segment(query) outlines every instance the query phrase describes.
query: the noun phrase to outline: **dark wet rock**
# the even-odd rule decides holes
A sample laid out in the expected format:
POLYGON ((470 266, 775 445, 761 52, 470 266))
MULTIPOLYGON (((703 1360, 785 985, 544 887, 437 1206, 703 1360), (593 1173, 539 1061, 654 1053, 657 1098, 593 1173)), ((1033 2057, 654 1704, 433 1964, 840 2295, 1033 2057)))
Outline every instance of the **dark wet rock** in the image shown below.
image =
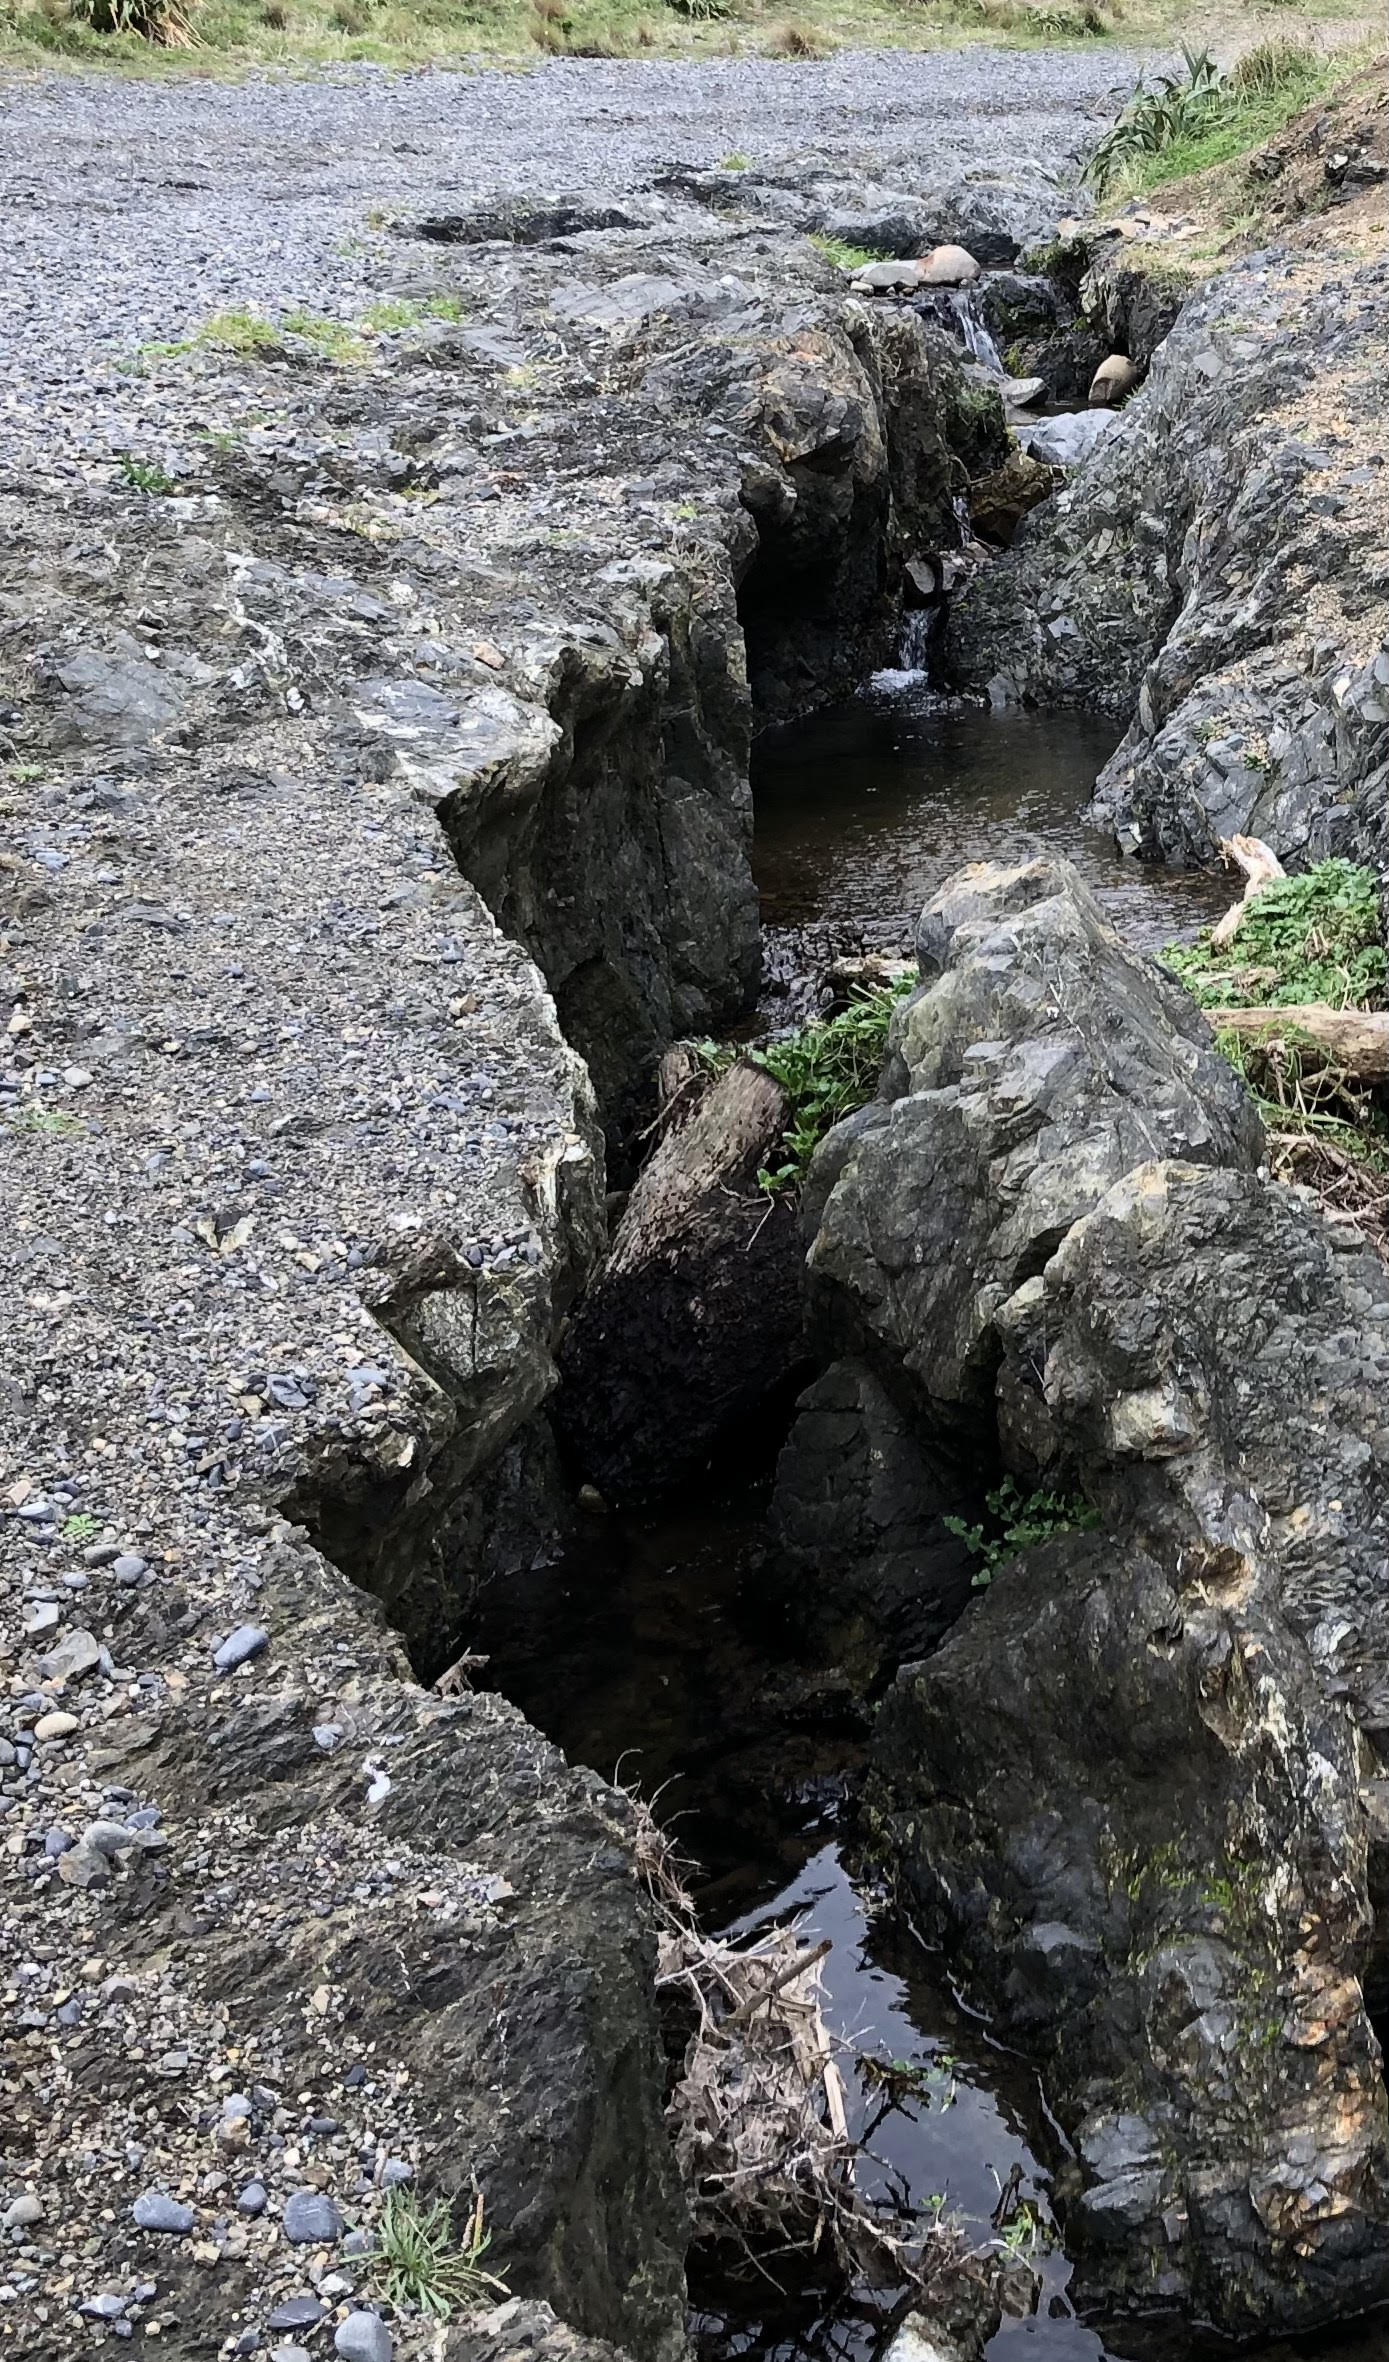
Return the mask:
POLYGON ((1129 719, 1128 733, 1098 781, 1095 808, 1135 850, 1206 862, 1224 835, 1252 833, 1299 860, 1342 851, 1378 857, 1384 841, 1382 780, 1389 749, 1389 572, 1383 561, 1386 507, 1382 437, 1384 265, 1316 271, 1264 255, 1200 289, 1156 353, 1148 382, 1073 486, 1026 522, 1009 554, 977 576, 952 618, 950 648, 954 669, 999 699, 1098 706, 1129 719))
POLYGON ((662 1139, 630 1193, 608 1257, 571 1319, 559 1353, 564 1384, 554 1410, 561 1437, 578 1468, 610 1506, 669 1491, 703 1465, 718 1442, 737 1444, 749 1423, 803 1363, 802 1248, 794 1209, 785 1196, 771 1200, 756 1182, 759 1171, 774 1164, 788 1114, 785 1094, 766 1070, 740 1061, 702 1095, 691 1084, 687 1113, 676 1102, 662 1139))
POLYGON ((1184 991, 1152 962, 1125 949, 1067 863, 1040 859, 1012 869, 980 862, 953 878, 923 915, 917 945, 924 984, 894 1021, 894 1044, 880 1101, 831 1131, 816 1155, 806 1199, 812 1329, 828 1353, 855 1355, 892 1372, 945 1426, 992 1427, 992 1390, 1001 1347, 994 1316, 1108 1186, 1139 1162, 1161 1152, 1254 1168, 1262 1152, 1262 1132, 1249 1102, 1184 991))
POLYGON ((970 1508, 972 1499, 948 1461, 922 1444, 881 1383, 861 1363, 836 1362, 800 1396, 789 1437, 779 1457, 771 1510, 772 1529, 787 1573, 787 1609, 794 1619, 826 1643, 827 1653, 862 1674, 866 1687, 881 1661, 924 1655, 953 1623, 969 1597, 974 1561, 942 1519, 970 1508))
POLYGON ((1389 1281, 1381 1261, 1301 1195, 1250 1174, 1157 1162, 1120 1180, 998 1317, 1007 1348, 999 1383, 1000 1441, 1014 1467, 1078 1466, 1106 1531, 1047 1543, 1007 1564, 935 1658, 901 1677, 881 1715, 879 1792, 913 1897, 938 1928, 948 1927, 1012 2033, 1047 2062, 1051 2096, 1080 2149, 1083 2183, 1069 2212, 1093 2285, 1169 2294, 1237 2333, 1298 2328, 1383 2298, 1389 2289, 1389 2119, 1362 1979, 1372 1967, 1375 1901, 1360 1783, 1377 1772, 1389 1717, 1389 1631, 1375 1581, 1389 1514, 1382 1473, 1389 1281))

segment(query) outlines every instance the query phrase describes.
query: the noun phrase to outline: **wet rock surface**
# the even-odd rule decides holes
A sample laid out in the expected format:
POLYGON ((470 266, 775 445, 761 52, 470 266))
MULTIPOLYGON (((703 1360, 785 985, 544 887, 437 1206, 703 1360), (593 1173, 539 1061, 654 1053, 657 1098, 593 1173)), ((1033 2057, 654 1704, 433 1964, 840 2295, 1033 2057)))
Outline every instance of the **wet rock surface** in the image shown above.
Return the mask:
MULTIPOLYGON (((1384 264, 1342 257, 1259 255, 1199 291, 1156 351, 1149 380, 1069 487, 1025 524, 1008 556, 977 577, 951 625, 955 665, 996 698, 1092 704, 1131 718, 1128 733, 1098 782, 1095 809, 1139 852, 1170 859, 1211 860, 1221 837, 1253 832, 1296 860, 1380 848, 1389 729, 1389 581, 1384 559, 1386 472, 1381 433, 1386 313, 1384 264)), ((1133 329, 1140 302, 1131 285, 1116 314, 1133 329)))

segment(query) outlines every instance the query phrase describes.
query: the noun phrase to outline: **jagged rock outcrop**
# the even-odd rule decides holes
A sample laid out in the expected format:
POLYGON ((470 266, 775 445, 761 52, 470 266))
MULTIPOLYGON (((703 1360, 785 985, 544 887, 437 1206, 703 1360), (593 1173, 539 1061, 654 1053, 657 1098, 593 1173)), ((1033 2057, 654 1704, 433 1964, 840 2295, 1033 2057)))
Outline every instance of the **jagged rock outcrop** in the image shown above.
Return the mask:
POLYGON ((1011 869, 981 862, 959 873, 924 912, 917 945, 925 984, 897 1017, 882 1098, 831 1132, 817 1154, 806 1196, 811 1323, 825 1350, 888 1366, 936 1421, 967 1438, 992 1421, 992 1390, 1001 1347, 993 1316, 1115 1179, 1152 1155, 1173 1154, 1253 1169, 1263 1141, 1253 1109, 1185 992, 1150 961, 1125 949, 1067 863, 1041 859, 1011 869))
POLYGON ((955 1952, 1013 2040, 1033 2051, 1077 2156, 1067 2214, 1087 2289, 1190 2308, 1232 2335, 1301 2328, 1389 2294, 1389 2114, 1364 1980, 1381 1987, 1383 1741, 1389 1729, 1389 1625, 1379 1593, 1389 1507, 1384 1392, 1389 1275, 1358 1235, 1261 1171, 1259 1126, 1188 1002, 1152 965, 1121 950, 1062 867, 1040 862, 1011 873, 982 867, 953 880, 922 918, 923 991, 905 1008, 882 1102, 828 1137, 812 1177, 812 1298, 822 1335, 858 1349, 895 1384, 928 1451, 971 1444, 982 1467, 1003 1465, 1021 1488, 1082 1489, 1103 1530, 1060 1534, 1008 1561, 934 1654, 899 1674, 878 1718, 868 1823, 923 1921, 955 1952))
POLYGON ((1294 2327, 1382 2299, 1389 2288, 1389 2129, 1379 2049, 1364 1997, 1376 1903, 1364 1782, 1381 1780, 1389 1653, 1378 1575, 1384 1551, 1384 1374, 1389 1283, 1382 1261, 1302 1196, 1254 1176, 1159 1162, 1120 1181, 1000 1316, 1008 1350, 999 1385, 1001 1441, 1012 1465, 1079 1467, 1106 1529, 1026 1551, 1004 1570, 934 1660, 903 1675, 882 1718, 877 1762, 910 1887, 920 1907, 951 1928, 1012 2033, 1040 2049, 1085 2172, 1070 2215, 1095 2280, 1192 2302, 1231 2333, 1294 2327))
POLYGON ((1263 256, 1226 273, 1193 296, 1155 357, 1149 382, 1070 488, 1024 524, 1011 553, 978 576, 952 621, 952 661, 959 675, 1002 699, 1099 706, 1130 719, 1128 733, 1099 780, 1095 808, 1135 850, 1166 858, 1210 860, 1222 835, 1257 833, 1287 857, 1379 848, 1389 747, 1389 590, 1381 438, 1386 269, 1263 256))

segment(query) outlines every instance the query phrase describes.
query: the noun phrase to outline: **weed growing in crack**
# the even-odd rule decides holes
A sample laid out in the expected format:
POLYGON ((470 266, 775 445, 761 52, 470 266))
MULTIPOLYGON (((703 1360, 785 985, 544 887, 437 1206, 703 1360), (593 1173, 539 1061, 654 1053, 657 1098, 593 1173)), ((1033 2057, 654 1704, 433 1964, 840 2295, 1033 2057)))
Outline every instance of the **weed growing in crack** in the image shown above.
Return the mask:
POLYGON ((119 472, 130 486, 151 495, 169 495, 176 490, 175 482, 157 463, 141 461, 129 456, 124 456, 117 462, 119 472))
POLYGON ((482 2195, 479 2191, 460 2240, 456 2240, 450 2208, 442 2199, 426 2207, 407 2186, 390 2189, 384 2204, 374 2252, 368 2260, 368 2278, 376 2293, 399 2313, 417 2312, 434 2321, 447 2321, 455 2311, 468 2311, 508 2294, 505 2282, 483 2268, 481 2260, 492 2242, 484 2226, 482 2195))
POLYGON ((917 979, 909 974, 891 986, 860 990, 842 1012, 812 1022, 799 1031, 746 1054, 779 1082, 789 1101, 788 1121, 779 1147, 780 1162, 758 1173, 759 1186, 772 1197, 801 1188, 816 1147, 833 1125, 872 1098, 880 1081, 893 1009, 917 979))
POLYGON ((943 1519, 946 1529, 964 1542, 970 1553, 981 1561, 972 1578, 974 1588, 986 1588, 1001 1567, 1025 1549, 1064 1532, 1093 1530, 1099 1525, 1099 1513, 1079 1495, 1037 1490, 1024 1494, 1014 1478, 1010 1477, 985 1496, 985 1508, 995 1530, 989 1533, 983 1523, 972 1525, 956 1515, 943 1519))

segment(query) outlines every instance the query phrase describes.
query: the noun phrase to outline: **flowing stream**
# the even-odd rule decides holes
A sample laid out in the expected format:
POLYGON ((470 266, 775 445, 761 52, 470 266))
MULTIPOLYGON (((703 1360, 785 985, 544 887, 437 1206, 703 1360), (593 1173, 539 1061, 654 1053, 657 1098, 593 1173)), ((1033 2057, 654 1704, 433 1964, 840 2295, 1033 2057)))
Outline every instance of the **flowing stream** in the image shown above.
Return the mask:
MULTIPOLYGON (((809 1939, 833 1938, 826 1970, 827 2022, 844 2043, 925 2069, 924 2087, 889 2111, 849 2066, 851 2129, 870 2134, 866 2184, 897 2174, 918 2204, 937 2196, 983 2241, 1004 2184, 1035 2209, 1041 2298, 1034 2318, 1005 2324, 989 2347, 989 2362, 1148 2362, 1132 2328, 1078 2321, 1066 2296, 1070 2272, 1051 2212, 1050 2177, 1066 2153, 1032 2070, 992 2040, 987 2023, 953 1991, 944 1965, 854 1885, 841 1850, 841 1811, 866 1747, 867 1717, 834 1667, 802 1660, 771 1600, 765 1515, 774 1438, 760 1462, 712 1481, 698 1503, 648 1516, 591 1517, 565 1556, 485 1606, 480 1645, 491 1652, 488 1677, 576 1760, 641 1786, 700 1868, 695 1885, 704 1924, 740 1932, 796 1915, 809 1939)), ((1127 938, 1146 947, 1195 930, 1231 899, 1221 879, 1134 865, 1082 817, 1082 806, 1115 732, 1090 716, 999 715, 945 705, 910 664, 843 708, 763 740, 755 763, 756 864, 773 969, 812 955, 817 941, 909 947, 923 900, 961 862, 1054 850, 1074 861, 1127 938)), ((812 2277, 781 2292, 762 2274, 709 2280, 696 2254, 691 2283, 695 2337, 704 2362, 876 2361, 907 2304, 900 2291, 833 2291, 812 2277)))

